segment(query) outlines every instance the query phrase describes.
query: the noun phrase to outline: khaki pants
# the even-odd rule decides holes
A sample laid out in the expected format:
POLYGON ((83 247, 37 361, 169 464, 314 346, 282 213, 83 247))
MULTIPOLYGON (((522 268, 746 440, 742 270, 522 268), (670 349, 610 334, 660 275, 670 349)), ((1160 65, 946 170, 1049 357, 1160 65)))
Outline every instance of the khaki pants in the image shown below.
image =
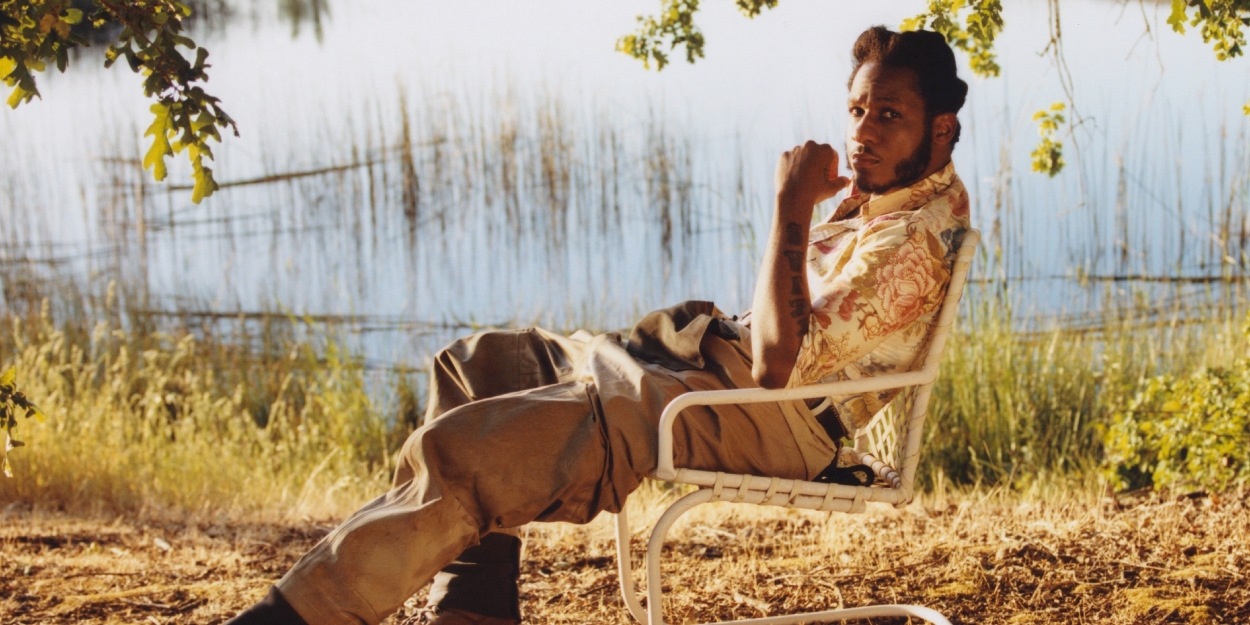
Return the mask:
MULTIPOLYGON (((681 340, 693 340, 705 363, 701 369, 677 370, 643 361, 628 352, 615 335, 599 335, 586 344, 538 329, 481 333, 452 343, 434 361, 427 422, 404 443, 392 490, 361 508, 307 553, 276 585, 283 595, 310 625, 378 623, 429 582, 436 573, 490 531, 538 521, 590 522, 601 510, 619 511, 630 493, 656 464, 656 431, 662 408, 674 397, 688 391, 752 386, 748 340, 699 332, 681 340)), ((779 404, 691 408, 676 422, 674 445, 677 466, 809 479, 833 458, 812 458, 809 449, 800 449, 779 404)))

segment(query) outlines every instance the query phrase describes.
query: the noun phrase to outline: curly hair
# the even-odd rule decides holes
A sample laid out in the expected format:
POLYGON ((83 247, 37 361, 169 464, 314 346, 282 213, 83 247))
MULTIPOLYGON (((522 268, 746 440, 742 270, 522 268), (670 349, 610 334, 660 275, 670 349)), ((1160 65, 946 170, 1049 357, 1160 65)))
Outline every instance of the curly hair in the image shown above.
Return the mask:
MULTIPOLYGON (((925 104, 926 114, 929 119, 936 115, 944 113, 957 113, 965 102, 968 89, 968 84, 957 76, 955 55, 941 34, 929 31, 894 32, 883 26, 874 26, 863 32, 854 43, 852 69, 848 84, 848 90, 860 68, 866 63, 875 63, 894 68, 912 69, 918 77, 921 97, 925 104)), ((953 143, 959 140, 960 127, 957 121, 953 143)))

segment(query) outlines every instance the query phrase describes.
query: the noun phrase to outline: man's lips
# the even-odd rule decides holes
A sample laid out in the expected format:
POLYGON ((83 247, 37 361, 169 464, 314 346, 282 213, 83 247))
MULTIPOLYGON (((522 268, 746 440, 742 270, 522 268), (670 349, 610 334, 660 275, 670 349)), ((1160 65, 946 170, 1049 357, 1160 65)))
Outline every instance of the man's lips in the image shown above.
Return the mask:
POLYGON ((852 167, 858 168, 863 167, 870 167, 880 163, 881 159, 870 154, 864 153, 858 153, 851 155, 850 159, 852 167))

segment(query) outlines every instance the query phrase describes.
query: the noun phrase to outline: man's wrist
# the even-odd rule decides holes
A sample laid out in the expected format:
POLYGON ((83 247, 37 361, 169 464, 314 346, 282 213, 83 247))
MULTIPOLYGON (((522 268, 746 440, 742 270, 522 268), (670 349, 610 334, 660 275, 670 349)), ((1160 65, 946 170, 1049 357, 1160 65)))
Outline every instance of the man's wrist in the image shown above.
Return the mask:
POLYGON ((805 216, 804 223, 810 221, 811 215, 814 211, 816 202, 814 198, 797 192, 783 190, 777 193, 776 198, 777 212, 798 218, 805 216))

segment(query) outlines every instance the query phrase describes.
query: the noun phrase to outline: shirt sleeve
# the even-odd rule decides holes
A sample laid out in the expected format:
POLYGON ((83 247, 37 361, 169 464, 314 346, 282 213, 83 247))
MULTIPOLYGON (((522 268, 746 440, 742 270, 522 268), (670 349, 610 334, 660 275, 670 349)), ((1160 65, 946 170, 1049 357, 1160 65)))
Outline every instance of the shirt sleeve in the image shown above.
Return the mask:
POLYGON ((893 333, 904 330, 917 320, 939 307, 950 278, 943 245, 934 234, 914 223, 907 213, 893 213, 879 217, 866 225, 858 235, 850 258, 837 273, 818 283, 810 283, 813 299, 808 331, 804 337, 788 386, 812 384, 846 367, 871 352, 893 333))

